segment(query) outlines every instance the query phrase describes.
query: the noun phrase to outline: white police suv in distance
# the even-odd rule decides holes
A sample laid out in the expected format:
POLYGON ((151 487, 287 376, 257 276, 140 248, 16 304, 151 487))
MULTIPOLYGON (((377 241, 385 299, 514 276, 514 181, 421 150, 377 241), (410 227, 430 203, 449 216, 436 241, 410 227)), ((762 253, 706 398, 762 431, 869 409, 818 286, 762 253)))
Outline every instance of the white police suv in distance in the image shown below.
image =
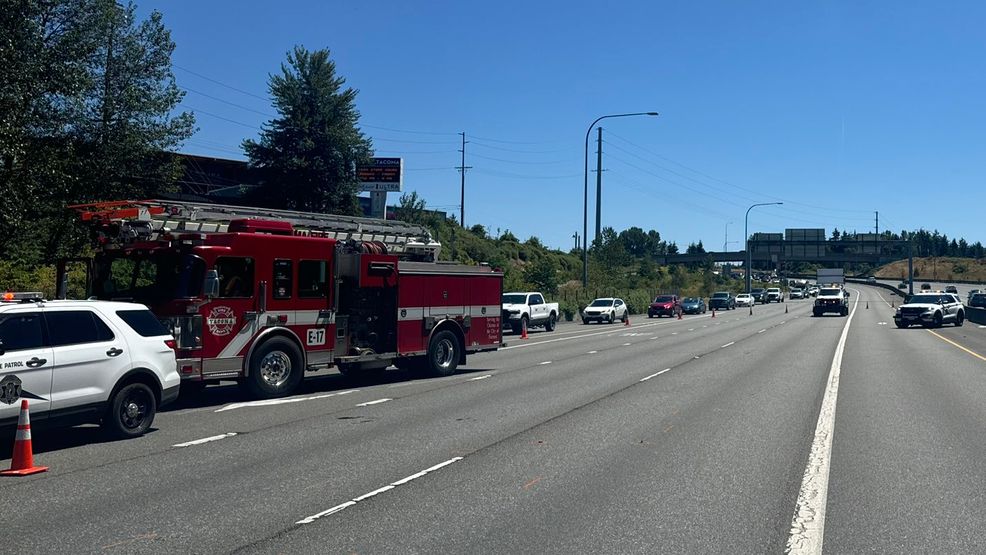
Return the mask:
POLYGON ((28 399, 33 425, 51 426, 100 423, 109 435, 122 438, 138 436, 149 430, 158 408, 177 398, 180 380, 176 367, 174 340, 170 333, 145 306, 131 303, 98 301, 42 301, 39 294, 8 294, 0 304, 0 428, 16 427, 20 399, 28 399))
POLYGON ((913 324, 920 324, 925 327, 939 327, 945 323, 952 323, 957 327, 962 326, 965 318, 965 310, 960 300, 956 295, 948 293, 934 293, 924 292, 914 295, 895 310, 894 321, 898 328, 905 328, 913 324))

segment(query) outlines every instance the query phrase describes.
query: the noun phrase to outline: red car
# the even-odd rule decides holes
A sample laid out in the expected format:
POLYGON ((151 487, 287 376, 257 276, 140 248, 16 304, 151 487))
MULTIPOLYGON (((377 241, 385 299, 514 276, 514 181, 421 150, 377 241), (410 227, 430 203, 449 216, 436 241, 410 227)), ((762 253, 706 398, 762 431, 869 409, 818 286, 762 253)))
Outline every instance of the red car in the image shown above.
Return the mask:
POLYGON ((665 315, 672 317, 677 315, 680 309, 680 300, 677 295, 658 295, 648 308, 648 318, 658 317, 665 315))

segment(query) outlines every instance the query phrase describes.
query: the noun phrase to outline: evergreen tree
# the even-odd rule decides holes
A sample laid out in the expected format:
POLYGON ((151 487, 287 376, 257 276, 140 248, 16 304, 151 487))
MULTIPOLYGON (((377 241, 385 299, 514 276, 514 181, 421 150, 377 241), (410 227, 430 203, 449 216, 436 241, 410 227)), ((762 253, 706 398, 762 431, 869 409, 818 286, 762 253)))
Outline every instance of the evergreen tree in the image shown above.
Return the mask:
POLYGON ((255 192, 254 201, 271 207, 345 214, 357 214, 357 167, 368 162, 371 154, 371 141, 357 128, 359 113, 355 105, 357 90, 343 87, 345 79, 336 75, 335 65, 327 49, 311 51, 297 45, 287 56, 287 63, 282 65, 280 74, 270 76, 269 87, 274 106, 279 116, 266 124, 258 141, 246 140, 243 145, 251 166, 259 168, 262 184, 255 192))

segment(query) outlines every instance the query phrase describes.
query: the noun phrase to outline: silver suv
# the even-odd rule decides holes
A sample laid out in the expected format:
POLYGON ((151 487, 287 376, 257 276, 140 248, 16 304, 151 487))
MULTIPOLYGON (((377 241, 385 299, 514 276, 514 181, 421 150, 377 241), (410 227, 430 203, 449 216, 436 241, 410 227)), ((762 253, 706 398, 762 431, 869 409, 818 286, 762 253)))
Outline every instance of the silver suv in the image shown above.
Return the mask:
POLYGON ((141 435, 149 429, 158 408, 177 398, 180 380, 175 361, 174 340, 170 333, 145 306, 131 303, 95 301, 42 301, 39 294, 6 295, 5 302, 0 302, 0 428, 16 427, 20 399, 29 399, 33 424, 58 426, 92 422, 100 423, 109 435, 123 438, 141 435))

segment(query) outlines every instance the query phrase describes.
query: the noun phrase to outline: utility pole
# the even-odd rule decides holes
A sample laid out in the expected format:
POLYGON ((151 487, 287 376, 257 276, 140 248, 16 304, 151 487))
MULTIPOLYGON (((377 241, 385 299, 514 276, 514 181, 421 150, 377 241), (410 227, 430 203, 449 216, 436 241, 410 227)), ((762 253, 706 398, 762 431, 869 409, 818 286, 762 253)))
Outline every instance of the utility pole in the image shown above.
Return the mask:
POLYGON ((465 132, 460 132, 462 139, 462 146, 460 151, 461 155, 461 165, 457 167, 461 174, 460 208, 460 225, 465 228, 464 213, 465 178, 466 170, 473 168, 465 165, 465 146, 468 141, 466 141, 466 136, 465 132))
POLYGON ((575 232, 572 237, 574 238, 575 244, 575 250, 578 251, 580 247, 580 243, 579 239, 580 237, 578 232, 575 232))
POLYGON ((596 217, 595 240, 599 245, 601 232, 601 198, 602 176, 602 134, 603 130, 602 127, 597 127, 597 159, 596 210, 596 217))
POLYGON ((881 253, 879 243, 880 239, 879 234, 879 212, 875 210, 875 220, 876 240, 876 244, 877 266, 880 262, 880 257, 881 253))

